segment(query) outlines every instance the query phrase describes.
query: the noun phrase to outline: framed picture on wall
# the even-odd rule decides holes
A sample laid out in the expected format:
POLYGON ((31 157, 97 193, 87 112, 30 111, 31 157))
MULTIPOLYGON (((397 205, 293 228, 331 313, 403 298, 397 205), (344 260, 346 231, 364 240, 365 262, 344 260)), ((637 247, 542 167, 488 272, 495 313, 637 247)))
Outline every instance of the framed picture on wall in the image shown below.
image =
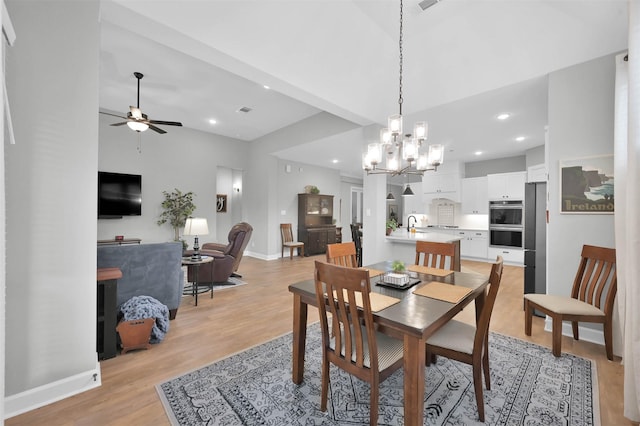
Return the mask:
POLYGON ((225 194, 217 194, 216 199, 216 212, 221 213, 226 212, 227 210, 227 195, 225 194))
POLYGON ((602 156, 587 157, 560 161, 560 212, 566 214, 614 214, 614 194, 613 155, 600 155, 602 156))
POLYGON ((396 222, 398 222, 398 205, 396 204, 388 204, 387 207, 387 220, 395 219, 396 222))

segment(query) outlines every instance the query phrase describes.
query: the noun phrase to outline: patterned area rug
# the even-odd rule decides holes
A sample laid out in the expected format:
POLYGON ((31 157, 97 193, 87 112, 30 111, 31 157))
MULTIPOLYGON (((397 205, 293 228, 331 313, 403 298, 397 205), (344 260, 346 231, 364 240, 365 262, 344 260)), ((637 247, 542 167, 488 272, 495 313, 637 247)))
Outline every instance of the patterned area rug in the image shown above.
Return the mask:
MULTIPOLYGON (((321 336, 318 322, 308 328, 304 381, 299 387, 291 381, 292 335, 288 334, 158 385, 157 389, 171 423, 177 425, 365 425, 369 418, 369 386, 332 365, 331 372, 330 400, 327 413, 319 411, 320 397, 321 336)), ((492 389, 484 392, 486 425, 600 425, 595 362, 566 353, 555 359, 549 349, 517 339, 492 333, 490 339, 491 381, 492 389)), ((425 388, 424 425, 483 425, 478 421, 471 367, 439 356, 437 364, 428 367, 425 388)), ((403 373, 400 369, 381 384, 379 421, 380 425, 403 425, 403 373)))

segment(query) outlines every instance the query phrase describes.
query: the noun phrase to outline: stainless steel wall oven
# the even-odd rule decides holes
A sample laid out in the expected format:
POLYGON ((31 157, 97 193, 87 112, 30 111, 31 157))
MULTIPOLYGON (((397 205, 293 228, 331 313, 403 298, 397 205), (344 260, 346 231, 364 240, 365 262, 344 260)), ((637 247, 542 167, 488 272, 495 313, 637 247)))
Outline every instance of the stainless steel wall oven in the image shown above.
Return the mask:
POLYGON ((524 231, 523 227, 524 219, 524 208, 522 200, 511 200, 507 201, 490 201, 489 206, 489 224, 490 246, 499 247, 522 248, 524 231))

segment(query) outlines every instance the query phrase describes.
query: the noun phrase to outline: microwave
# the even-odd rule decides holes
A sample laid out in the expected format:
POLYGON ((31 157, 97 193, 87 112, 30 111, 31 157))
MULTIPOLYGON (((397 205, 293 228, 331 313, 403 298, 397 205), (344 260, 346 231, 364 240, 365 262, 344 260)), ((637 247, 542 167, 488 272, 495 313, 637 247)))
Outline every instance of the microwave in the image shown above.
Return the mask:
POLYGON ((522 201, 511 200, 509 201, 490 201, 489 206, 489 226, 516 227, 522 227, 524 218, 524 206, 522 201))

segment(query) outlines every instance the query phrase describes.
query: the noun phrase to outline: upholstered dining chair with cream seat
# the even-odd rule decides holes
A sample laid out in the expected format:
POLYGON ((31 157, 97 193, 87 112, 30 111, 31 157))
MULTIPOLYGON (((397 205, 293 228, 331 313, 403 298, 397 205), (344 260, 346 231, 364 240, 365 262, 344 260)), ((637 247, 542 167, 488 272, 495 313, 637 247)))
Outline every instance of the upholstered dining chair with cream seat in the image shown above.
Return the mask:
POLYGON ((376 331, 373 318, 370 295, 377 293, 371 293, 369 274, 367 270, 347 267, 315 261, 315 289, 318 302, 322 335, 322 363, 321 410, 326 412, 328 393, 330 363, 370 384, 370 425, 376 425, 378 416, 378 402, 379 384, 403 365, 403 341, 387 336, 376 331), (329 327, 329 313, 333 319, 329 327), (357 306, 361 299, 361 309, 357 306))
POLYGON ((525 334, 530 337, 532 328, 532 319, 534 308, 552 318, 552 354, 558 358, 561 354, 562 328, 562 321, 572 321, 573 338, 579 341, 578 322, 590 322, 603 324, 606 355, 609 360, 613 360, 612 319, 615 298, 617 290, 616 257, 616 249, 584 245, 581 254, 581 260, 573 284, 571 296, 566 296, 543 294, 524 294, 525 322, 525 334))
POLYGON ((482 384, 482 371, 484 375, 486 388, 490 391, 490 377, 488 343, 489 326, 491 317, 501 280, 503 268, 503 258, 499 255, 496 261, 492 266, 489 279, 489 291, 476 326, 453 320, 448 322, 426 341, 426 359, 427 365, 435 361, 435 356, 439 355, 471 365, 474 383, 479 421, 484 422, 485 417, 482 384))
POLYGON ((458 260, 456 257, 456 252, 455 245, 451 243, 444 243, 424 241, 417 240, 416 243, 416 249, 415 264, 434 268, 454 270, 458 260))
POLYGON ((284 249, 288 247, 289 251, 290 259, 292 259, 294 249, 299 249, 300 256, 304 256, 304 242, 294 241, 293 236, 291 223, 283 223, 285 224, 280 224, 280 228, 282 241, 281 256, 283 259, 284 249))
POLYGON ((356 248, 354 242, 348 242, 344 243, 327 244, 326 256, 327 262, 343 266, 356 268, 358 267, 358 263, 356 255, 356 248))

